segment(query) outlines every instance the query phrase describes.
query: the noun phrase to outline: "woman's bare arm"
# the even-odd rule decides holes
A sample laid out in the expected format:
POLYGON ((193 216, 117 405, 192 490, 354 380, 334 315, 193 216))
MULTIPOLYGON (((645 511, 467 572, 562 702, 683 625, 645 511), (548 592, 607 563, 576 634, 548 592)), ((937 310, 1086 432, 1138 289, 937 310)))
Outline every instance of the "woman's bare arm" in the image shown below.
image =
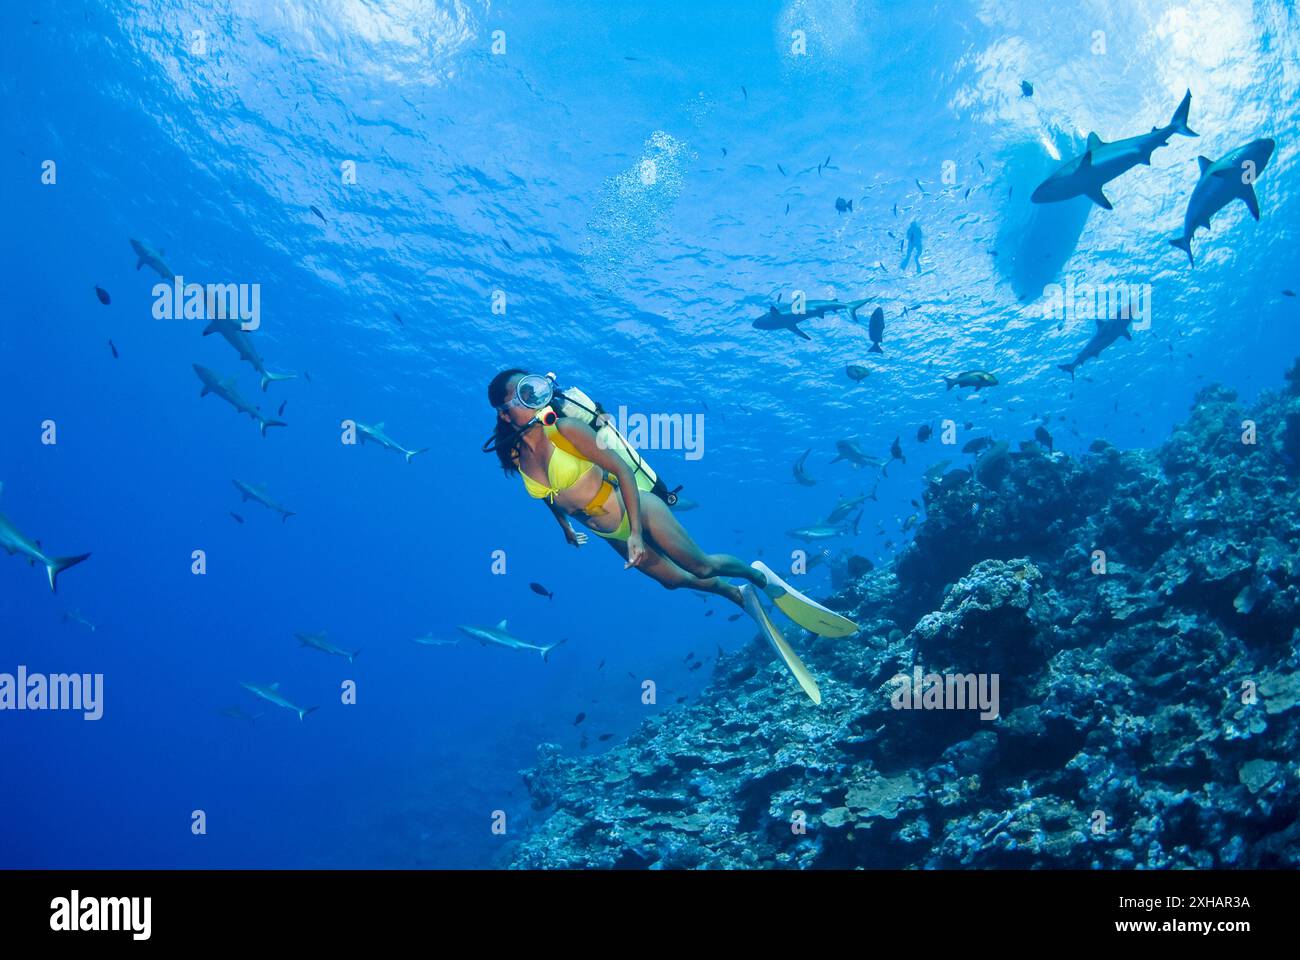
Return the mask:
POLYGON ((566 514, 548 501, 545 501, 548 508, 559 524, 564 532, 566 541, 577 548, 587 541, 586 534, 574 530, 566 514))

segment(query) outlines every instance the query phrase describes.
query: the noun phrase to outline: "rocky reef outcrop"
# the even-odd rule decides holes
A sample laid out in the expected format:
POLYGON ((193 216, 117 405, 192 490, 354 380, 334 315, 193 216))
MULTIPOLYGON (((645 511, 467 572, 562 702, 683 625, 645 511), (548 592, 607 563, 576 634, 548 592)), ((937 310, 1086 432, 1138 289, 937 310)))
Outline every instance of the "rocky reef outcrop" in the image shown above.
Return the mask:
POLYGON ((763 643, 719 659, 712 683, 698 702, 655 715, 625 743, 601 756, 574 758, 547 744, 524 778, 543 819, 513 851, 514 867, 696 868, 701 867, 940 867, 1189 868, 1300 867, 1300 491, 1300 367, 1298 363, 1285 389, 1244 408, 1230 390, 1212 386, 1198 393, 1189 419, 1157 450, 1124 452, 1099 440, 1083 458, 1072 458, 1027 444, 990 450, 998 462, 936 478, 925 491, 927 519, 893 565, 864 573, 824 602, 853 616, 865 629, 853 639, 792 638, 822 682, 819 708, 800 696, 763 643))

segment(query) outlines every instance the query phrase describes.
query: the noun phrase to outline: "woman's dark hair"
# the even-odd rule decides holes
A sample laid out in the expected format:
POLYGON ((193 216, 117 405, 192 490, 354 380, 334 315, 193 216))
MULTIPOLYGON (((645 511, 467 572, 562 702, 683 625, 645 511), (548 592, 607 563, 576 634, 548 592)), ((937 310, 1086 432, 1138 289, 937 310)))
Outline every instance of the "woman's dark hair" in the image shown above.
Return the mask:
MULTIPOLYGON (((519 443, 519 435, 514 425, 499 418, 495 420, 492 449, 497 455, 503 469, 507 475, 519 471, 514 457, 519 443)), ((494 410, 498 410, 508 400, 507 389, 509 382, 513 377, 527 373, 525 369, 511 368, 500 372, 490 381, 487 391, 488 399, 494 410)))

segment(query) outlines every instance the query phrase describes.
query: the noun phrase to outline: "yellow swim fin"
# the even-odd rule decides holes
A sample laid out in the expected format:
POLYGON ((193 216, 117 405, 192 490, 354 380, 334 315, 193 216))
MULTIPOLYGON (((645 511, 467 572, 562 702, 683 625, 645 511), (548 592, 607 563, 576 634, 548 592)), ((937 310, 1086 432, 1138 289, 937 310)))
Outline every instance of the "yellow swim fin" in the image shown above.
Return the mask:
POLYGON ((762 561, 754 561, 751 566, 762 573, 767 579, 766 593, 781 610, 793 621, 808 630, 819 635, 834 638, 850 636, 859 632, 861 628, 856 623, 812 600, 792 587, 778 576, 762 561))
POLYGON ((741 589, 745 610, 755 621, 766 638, 809 698, 816 704, 821 704, 821 695, 817 683, 802 661, 798 657, 772 622, 759 601, 755 588, 750 584, 745 584, 741 589))

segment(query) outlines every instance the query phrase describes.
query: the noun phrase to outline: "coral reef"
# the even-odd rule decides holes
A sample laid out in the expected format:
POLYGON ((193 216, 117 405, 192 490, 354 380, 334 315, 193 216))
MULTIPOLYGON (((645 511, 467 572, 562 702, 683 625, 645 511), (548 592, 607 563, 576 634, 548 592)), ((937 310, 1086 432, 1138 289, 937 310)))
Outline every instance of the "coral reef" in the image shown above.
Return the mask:
POLYGON ((892 566, 867 571, 825 601, 864 625, 856 639, 791 638, 819 677, 825 701, 818 708, 799 695, 762 643, 720 659, 711 685, 698 702, 654 716, 624 744, 599 757, 569 758, 549 744, 524 776, 536 807, 549 813, 513 851, 513 867, 699 868, 994 867, 1129 868, 1300 867, 1300 655, 1300 503, 1293 476, 1300 462, 1300 368, 1298 363, 1284 392, 1266 394, 1249 410, 1221 386, 1198 392, 1190 417, 1155 451, 1121 451, 1100 440, 1079 460, 1026 443, 993 468, 951 473, 927 485, 926 521, 892 566), (997 676, 997 712, 991 719, 971 708, 898 709, 899 678, 922 674, 997 676))

